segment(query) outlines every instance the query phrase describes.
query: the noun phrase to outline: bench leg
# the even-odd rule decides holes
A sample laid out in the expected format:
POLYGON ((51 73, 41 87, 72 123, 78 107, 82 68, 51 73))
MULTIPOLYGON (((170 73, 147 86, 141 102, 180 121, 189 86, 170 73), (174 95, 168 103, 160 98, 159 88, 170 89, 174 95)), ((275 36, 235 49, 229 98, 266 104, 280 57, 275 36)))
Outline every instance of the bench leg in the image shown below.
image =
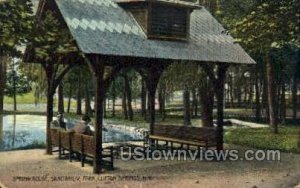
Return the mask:
POLYGON ((173 152, 173 142, 171 142, 171 152, 173 152))
POLYGON ((82 154, 81 155, 81 166, 84 167, 85 156, 82 154))
POLYGON ((61 158, 62 153, 60 152, 62 152, 61 149, 62 151, 61 146, 59 146, 58 150, 59 154, 58 158, 59 157, 60 160, 61 158))
POLYGON ((159 148, 158 147, 158 140, 155 140, 155 149, 159 148))
POLYGON ((191 145, 187 144, 187 150, 190 150, 190 146, 191 145))
MULTIPOLYGON (((58 151, 59 149, 59 159, 61 159, 61 150, 64 148, 62 148, 61 144, 62 146, 61 141, 61 136, 59 131, 59 141, 58 139, 59 143, 58 145, 59 145, 58 149, 59 147, 58 151)), ((63 151, 64 151, 65 150, 63 150, 63 151)))
POLYGON ((201 154, 201 152, 200 154, 201 150, 201 147, 199 146, 197 148, 198 150, 198 154, 200 158, 201 154))
POLYGON ((72 156, 73 154, 71 150, 69 152, 69 161, 72 162, 72 156))
POLYGON ((113 151, 113 147, 110 147, 110 152, 111 156, 110 160, 111 158, 111 170, 114 170, 114 164, 113 166, 114 162, 114 158, 113 151))

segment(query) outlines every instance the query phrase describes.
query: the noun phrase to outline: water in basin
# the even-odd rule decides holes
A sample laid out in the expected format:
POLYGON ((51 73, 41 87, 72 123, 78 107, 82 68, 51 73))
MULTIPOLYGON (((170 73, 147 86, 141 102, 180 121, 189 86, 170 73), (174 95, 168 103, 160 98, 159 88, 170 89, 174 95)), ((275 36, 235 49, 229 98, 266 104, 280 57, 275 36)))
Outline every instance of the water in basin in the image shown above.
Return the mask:
MULTIPOLYGON (((35 145, 43 145, 46 140, 46 116, 32 115, 3 115, 5 116, 0 115, 0 151, 10 150, 15 149, 27 147, 35 145)), ((107 126, 107 132, 103 132, 103 142, 119 142, 126 141, 137 140, 141 139, 141 136, 137 134, 133 134, 132 132, 126 132, 126 129, 120 130, 111 129, 110 126, 107 126)))

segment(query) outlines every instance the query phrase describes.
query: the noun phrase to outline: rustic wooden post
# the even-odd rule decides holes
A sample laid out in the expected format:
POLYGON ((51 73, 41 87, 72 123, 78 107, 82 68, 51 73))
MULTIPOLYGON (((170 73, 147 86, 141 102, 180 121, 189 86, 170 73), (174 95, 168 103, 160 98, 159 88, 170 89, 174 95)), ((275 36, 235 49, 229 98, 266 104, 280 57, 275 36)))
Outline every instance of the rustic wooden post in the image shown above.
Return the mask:
POLYGON ((159 64, 158 66, 152 65, 148 68, 146 82, 147 80, 147 86, 149 94, 150 110, 149 108, 150 114, 150 125, 149 130, 150 134, 153 134, 153 130, 155 122, 155 95, 159 80, 162 73, 165 67, 165 64, 167 67, 167 64, 163 62, 151 62, 154 64, 159 64))
POLYGON ((224 121, 224 87, 226 75, 226 72, 228 68, 228 65, 219 65, 217 75, 217 79, 214 85, 217 99, 217 142, 217 150, 219 151, 223 150, 224 138, 223 139, 224 131, 224 127, 223 129, 224 121))
POLYGON ((223 129, 224 122, 223 124, 224 116, 224 87, 226 75, 226 72, 229 66, 228 64, 219 64, 218 67, 216 74, 216 76, 212 66, 203 63, 202 68, 204 69, 210 80, 213 84, 214 90, 216 94, 217 102, 217 133, 216 137, 217 143, 217 150, 219 151, 223 150, 224 138, 223 139, 224 127, 223 129))
POLYGON ((53 97, 56 89, 65 75, 75 64, 74 62, 73 62, 64 68, 59 74, 57 72, 57 68, 55 71, 54 68, 54 63, 52 62, 43 62, 42 65, 46 73, 47 81, 47 110, 46 114, 47 116, 46 135, 46 154, 52 155, 52 144, 50 130, 50 126, 51 122, 53 119, 53 105, 54 101, 53 97), (57 74, 58 75, 56 78, 55 74, 57 74))
POLYGON ((47 78, 47 108, 46 113, 47 117, 46 134, 46 154, 51 155, 52 153, 52 144, 50 132, 50 124, 53 119, 53 97, 54 93, 53 84, 53 72, 54 66, 50 62, 49 66, 46 66, 45 64, 44 68, 46 72, 47 78))
POLYGON ((96 96, 95 105, 95 125, 94 142, 95 148, 94 155, 93 168, 93 172, 97 174, 101 173, 102 167, 102 139, 103 117, 103 106, 105 94, 105 87, 104 76, 105 62, 100 62, 100 61, 99 57, 94 57, 90 59, 86 59, 87 61, 92 71, 93 71, 96 83, 96 89, 95 98, 96 96))

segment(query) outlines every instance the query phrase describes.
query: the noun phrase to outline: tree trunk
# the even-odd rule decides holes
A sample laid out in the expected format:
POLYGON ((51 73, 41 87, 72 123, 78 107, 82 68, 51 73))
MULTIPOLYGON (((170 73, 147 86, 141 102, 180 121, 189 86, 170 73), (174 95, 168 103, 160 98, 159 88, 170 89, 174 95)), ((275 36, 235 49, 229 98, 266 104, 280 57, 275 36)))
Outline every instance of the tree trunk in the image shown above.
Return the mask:
POLYGON ((103 106, 103 117, 106 118, 107 118, 107 101, 105 96, 104 95, 103 106))
POLYGON ((233 79, 231 75, 230 79, 230 83, 229 87, 230 89, 229 91, 230 99, 231 106, 233 109, 234 105, 234 99, 233 95, 234 97, 233 90, 233 86, 234 88, 233 83, 233 79))
POLYGON ((131 84, 129 80, 128 76, 125 72, 124 78, 125 90, 127 99, 128 113, 128 117, 130 121, 133 121, 133 114, 132 101, 132 97, 131 84))
POLYGON ((71 103, 72 95, 73 91, 72 87, 73 88, 71 84, 70 84, 69 88, 68 101, 67 113, 70 113, 71 103))
POLYGON ((141 89, 141 112, 142 118, 143 116, 145 120, 146 118, 147 109, 146 111, 147 94, 147 89, 146 84, 144 78, 142 78, 141 85, 142 86, 141 89))
POLYGON ((66 112, 64 110, 64 96, 63 85, 64 84, 60 83, 58 89, 58 112, 62 113, 66 112))
POLYGON ((85 114, 89 116, 92 116, 91 99, 89 91, 88 84, 89 83, 85 83, 85 114))
POLYGON ((281 86, 281 100, 280 104, 281 102, 280 108, 281 106, 280 111, 281 123, 284 124, 285 124, 286 120, 286 98, 285 100, 286 96, 285 94, 286 90, 286 89, 284 81, 283 82, 281 86))
POLYGON ((76 114, 78 115, 82 115, 82 94, 81 79, 81 73, 79 73, 78 87, 77 90, 77 107, 76 114))
POLYGON ((111 109, 110 108, 110 100, 111 99, 107 98, 107 110, 111 109))
MULTIPOLYGON (((147 122, 149 122, 151 117, 150 118, 151 114, 150 110, 151 108, 151 102, 150 91, 148 91, 147 94, 147 106, 145 120, 147 122)), ((155 98, 154 96, 154 100, 155 102, 155 98)))
POLYGON ((162 83, 159 88, 158 93, 159 110, 160 115, 163 121, 165 118, 165 86, 162 84, 164 83, 162 83))
POLYGON ((200 89, 200 96, 202 107, 202 112, 201 116, 202 120, 202 126, 205 127, 213 127, 213 111, 214 97, 214 93, 211 84, 207 83, 207 81, 206 80, 204 87, 200 89))
POLYGON ((0 114, 2 114, 4 109, 4 93, 6 81, 6 61, 4 57, 2 56, 0 56, 0 114))
MULTIPOLYGON (((249 96, 248 100, 248 104, 251 105, 249 106, 251 110, 252 108, 253 110, 253 88, 252 81, 251 81, 249 85, 249 95, 247 96, 249 96)), ((252 80, 252 78, 250 79, 252 80)))
POLYGON ((263 71, 261 71, 265 74, 262 75, 263 81, 263 94, 262 98, 263 97, 262 101, 263 101, 262 103, 263 107, 265 110, 265 115, 267 122, 271 121, 269 119, 269 112, 268 97, 268 84, 267 77, 266 73, 267 74, 266 66, 267 65, 263 64, 263 71))
POLYGON ((296 72, 293 79, 292 88, 292 106, 293 116, 293 120, 296 120, 297 118, 297 102, 298 104, 297 97, 297 77, 296 72))
POLYGON ((244 87, 244 96, 243 103, 243 107, 247 109, 248 107, 248 100, 247 102, 248 90, 249 90, 248 86, 249 82, 248 84, 247 81, 244 87))
POLYGON ((236 91, 237 95, 237 99, 238 107, 239 108, 243 105, 241 104, 242 102, 242 94, 241 87, 239 86, 237 86, 237 93, 236 91))
POLYGON ((13 77, 13 107, 14 111, 17 111, 17 101, 16 97, 17 93, 16 88, 16 74, 15 67, 15 63, 16 62, 12 61, 12 65, 13 77))
POLYGON ((112 117, 115 117, 115 110, 116 96, 116 88, 115 83, 113 80, 112 87, 112 117))
POLYGON ((197 117, 198 113, 198 106, 197 93, 195 88, 193 89, 192 90, 192 102, 193 116, 196 117, 197 117))
POLYGON ((268 99, 269 113, 269 117, 270 121, 271 131, 276 134, 278 133, 278 124, 276 114, 276 94, 277 92, 275 83, 273 66, 271 60, 270 54, 268 51, 265 58, 267 68, 267 72, 268 88, 268 99))
MULTIPOLYGON (((4 116, 0 115, 0 139, 1 137, 0 141, 0 145, 3 146, 4 142, 3 137, 4 139, 4 134, 3 125, 4 127, 3 117, 4 116)), ((0 65, 1 67, 1 63, 0 65)))
POLYGON ((258 122, 261 118, 261 112, 260 97, 259 82, 259 78, 256 72, 255 92, 255 113, 256 119, 258 122))
POLYGON ((128 114, 127 105, 126 98, 127 100, 126 94, 125 87, 124 87, 122 99, 122 109, 124 117, 124 119, 128 120, 128 114))
POLYGON ((186 88, 185 88, 183 93, 184 109, 184 125, 187 126, 191 125, 192 124, 191 121, 191 116, 190 101, 190 91, 186 88))

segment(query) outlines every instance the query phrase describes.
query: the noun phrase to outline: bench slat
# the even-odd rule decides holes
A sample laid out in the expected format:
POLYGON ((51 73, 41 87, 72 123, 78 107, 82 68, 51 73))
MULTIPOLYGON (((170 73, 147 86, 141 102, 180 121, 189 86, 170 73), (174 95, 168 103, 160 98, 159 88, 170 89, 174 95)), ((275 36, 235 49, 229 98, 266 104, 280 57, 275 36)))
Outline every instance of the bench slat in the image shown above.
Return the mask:
MULTIPOLYGON (((179 139, 168 137, 159 136, 153 135, 149 135, 149 138, 155 140, 168 141, 178 143, 187 144, 197 146, 206 146, 206 142, 204 141, 200 141, 194 142, 196 141, 190 141, 179 139)), ((210 146, 214 146, 212 145, 207 145, 210 146)))
POLYGON ((196 127, 186 126, 166 125, 156 124, 153 129, 153 134, 149 135, 149 139, 156 140, 173 142, 181 144, 193 145, 196 146, 215 147, 216 145, 216 138, 217 132, 215 128, 213 127, 196 127))

